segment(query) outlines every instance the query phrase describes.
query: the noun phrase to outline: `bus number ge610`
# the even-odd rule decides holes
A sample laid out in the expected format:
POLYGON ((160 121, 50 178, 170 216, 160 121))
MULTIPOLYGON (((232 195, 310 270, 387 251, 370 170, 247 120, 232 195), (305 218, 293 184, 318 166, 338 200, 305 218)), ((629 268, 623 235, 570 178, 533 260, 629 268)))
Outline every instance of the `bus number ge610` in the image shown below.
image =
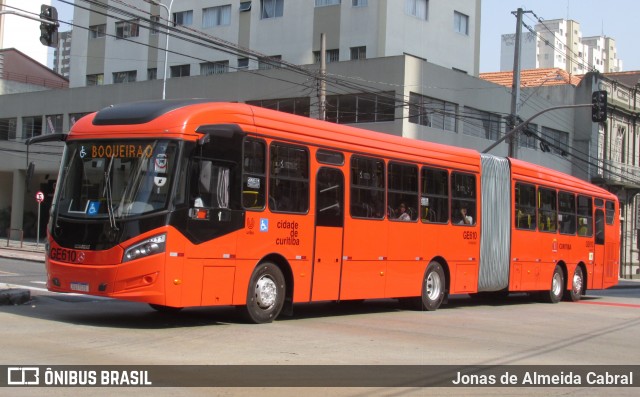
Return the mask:
POLYGON ((478 232, 474 231, 464 231, 463 234, 463 239, 468 240, 476 240, 478 237, 478 232))
POLYGON ((50 258, 54 260, 65 262, 74 263, 78 263, 84 260, 84 254, 78 255, 78 251, 68 249, 60 248, 51 248, 50 253, 50 258))

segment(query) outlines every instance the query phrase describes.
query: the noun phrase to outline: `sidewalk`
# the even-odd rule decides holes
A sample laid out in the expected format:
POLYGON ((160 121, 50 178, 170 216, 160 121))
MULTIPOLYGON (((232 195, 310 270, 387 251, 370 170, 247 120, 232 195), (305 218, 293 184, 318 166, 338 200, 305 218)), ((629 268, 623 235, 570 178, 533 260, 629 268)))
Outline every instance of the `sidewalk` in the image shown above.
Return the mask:
POLYGON ((0 257, 5 258, 11 258, 39 262, 44 262, 45 258, 44 249, 44 240, 41 240, 38 245, 35 240, 33 241, 24 241, 21 245, 20 241, 10 240, 8 243, 6 238, 2 238, 0 241, 0 257))

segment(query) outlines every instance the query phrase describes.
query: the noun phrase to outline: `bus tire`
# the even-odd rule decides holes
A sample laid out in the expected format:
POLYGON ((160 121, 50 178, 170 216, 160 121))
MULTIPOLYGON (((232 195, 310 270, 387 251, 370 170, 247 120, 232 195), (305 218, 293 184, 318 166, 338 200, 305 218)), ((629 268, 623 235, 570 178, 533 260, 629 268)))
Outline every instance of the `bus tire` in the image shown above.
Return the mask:
POLYGON ((285 298, 286 285, 284 276, 281 270, 274 264, 269 262, 265 262, 256 267, 251 277, 247 294, 247 303, 243 308, 244 316, 249 322, 258 324, 263 323, 269 323, 276 319, 282 310, 284 304, 285 298))
POLYGON ((566 300, 574 302, 579 301, 584 291, 584 277, 582 269, 579 265, 575 269, 574 274, 572 278, 572 284, 571 288, 566 290, 564 296, 566 300))
POLYGON ((551 281, 551 285, 549 290, 542 293, 542 298, 544 302, 551 303, 558 303, 561 299, 563 295, 564 291, 564 278, 562 270, 560 266, 556 265, 554 271, 551 281))
POLYGON ((184 308, 180 307, 174 307, 156 304, 149 304, 150 307, 159 312, 162 313, 170 314, 179 312, 184 308))
POLYGON ((421 296, 422 306, 423 310, 434 311, 438 309, 443 301, 445 294, 446 284, 445 286, 446 281, 444 271, 439 262, 431 262, 426 269, 423 281, 421 296))

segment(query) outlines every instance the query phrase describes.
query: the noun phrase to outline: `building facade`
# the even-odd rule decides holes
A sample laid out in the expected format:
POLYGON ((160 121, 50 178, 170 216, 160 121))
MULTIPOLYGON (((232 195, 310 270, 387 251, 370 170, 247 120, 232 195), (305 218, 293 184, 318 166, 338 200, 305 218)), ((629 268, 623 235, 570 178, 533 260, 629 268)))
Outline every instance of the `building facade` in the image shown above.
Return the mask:
MULTIPOLYGON (((602 36, 583 37, 579 22, 571 20, 558 19, 549 20, 536 24, 533 31, 523 31, 522 40, 521 61, 522 69, 553 68, 560 68, 571 74, 584 74, 590 71, 598 71, 602 73, 617 72, 622 71, 622 62, 617 55, 617 49, 613 38, 602 36)), ((513 70, 515 39, 515 34, 504 34, 501 39, 501 54, 500 71, 513 70)))
POLYGON ((54 48, 53 53, 52 68, 55 72, 68 79, 70 76, 71 45, 72 35, 72 31, 67 31, 65 32, 59 32, 59 40, 58 45, 54 48))
POLYGON ((270 68, 270 59, 298 65, 319 63, 320 33, 326 33, 326 53, 328 62, 364 59, 408 54, 441 66, 466 72, 471 75, 478 75, 480 27, 480 0, 455 0, 444 2, 424 0, 207 0, 164 1, 165 6, 172 5, 171 10, 140 0, 132 0, 130 9, 118 1, 103 0, 104 7, 92 3, 87 9, 75 8, 74 23, 90 28, 74 35, 71 53, 87 55, 72 58, 70 84, 74 87, 162 79, 165 73, 164 60, 168 17, 170 32, 167 77, 206 75, 246 69, 251 70, 270 68), (126 16, 117 18, 105 15, 106 6, 115 7, 126 12, 126 16), (197 37, 188 35, 196 31, 197 37), (141 44, 132 47, 131 42, 141 44))

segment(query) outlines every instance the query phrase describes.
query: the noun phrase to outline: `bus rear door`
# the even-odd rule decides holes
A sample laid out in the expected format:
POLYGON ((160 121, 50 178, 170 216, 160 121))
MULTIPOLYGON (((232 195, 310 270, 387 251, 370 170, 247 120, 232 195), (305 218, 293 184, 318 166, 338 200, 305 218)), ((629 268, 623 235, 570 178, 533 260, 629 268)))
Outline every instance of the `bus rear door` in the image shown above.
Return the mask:
POLYGON ((344 175, 340 169, 323 167, 318 170, 316 185, 316 220, 312 296, 312 301, 327 300, 338 300, 341 275, 343 243, 344 211, 344 175))
POLYGON ((604 287, 605 265, 605 215, 603 209, 595 209, 595 240, 593 264, 594 264, 593 285, 593 289, 601 289, 604 287))

